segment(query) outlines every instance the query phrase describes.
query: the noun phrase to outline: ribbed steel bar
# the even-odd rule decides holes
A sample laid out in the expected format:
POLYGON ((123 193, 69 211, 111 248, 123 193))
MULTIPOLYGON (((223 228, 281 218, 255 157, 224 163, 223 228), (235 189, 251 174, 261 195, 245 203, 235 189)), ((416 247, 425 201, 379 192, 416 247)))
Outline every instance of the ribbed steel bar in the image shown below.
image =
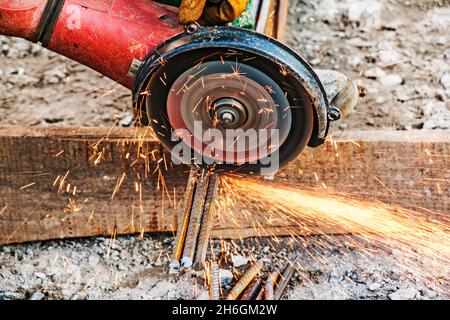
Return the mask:
POLYGON ((180 267, 180 260, 181 260, 184 248, 186 236, 188 229, 190 216, 191 214, 192 202, 195 192, 199 172, 197 168, 191 168, 190 174, 186 190, 185 195, 183 206, 179 213, 178 218, 178 224, 176 237, 175 242, 175 248, 172 257, 172 261, 170 264, 170 270, 178 270, 180 267))
POLYGON ((205 198, 203 204, 203 211, 200 224, 200 230, 198 235, 196 252, 195 250, 194 264, 193 268, 196 270, 201 270, 205 261, 207 253, 213 222, 212 209, 218 186, 219 178, 216 173, 209 172, 205 182, 207 185, 205 198))
POLYGON ((256 262, 246 271, 229 293, 227 297, 227 300, 237 300, 242 293, 255 278, 261 271, 263 267, 263 264, 259 262, 256 262))
POLYGON ((220 288, 219 267, 217 263, 218 262, 213 261, 212 263, 211 261, 210 272, 210 299, 213 300, 220 300, 220 288))
POLYGON ((297 262, 288 262, 282 273, 280 277, 280 279, 276 285, 275 289, 274 300, 280 300, 284 293, 286 289, 289 282, 293 276, 295 272, 295 268, 294 267, 296 263, 297 262))

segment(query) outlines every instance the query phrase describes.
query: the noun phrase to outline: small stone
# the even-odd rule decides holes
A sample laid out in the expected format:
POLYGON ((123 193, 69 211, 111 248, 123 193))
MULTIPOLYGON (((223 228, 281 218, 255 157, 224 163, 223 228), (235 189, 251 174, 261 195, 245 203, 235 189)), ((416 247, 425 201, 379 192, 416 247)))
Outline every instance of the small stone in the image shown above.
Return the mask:
POLYGON ((389 294, 389 298, 392 300, 412 300, 420 296, 420 292, 415 288, 411 287, 407 288, 403 288, 398 290, 393 293, 389 294))
POLYGON ((368 290, 374 292, 374 291, 378 291, 382 286, 382 284, 378 282, 373 282, 375 283, 371 283, 368 287, 368 290))
POLYGON ((361 57, 357 56, 351 56, 347 57, 347 60, 350 65, 355 68, 359 66, 362 62, 362 61, 361 57))
POLYGON ((404 58, 401 54, 394 50, 381 50, 379 57, 380 58, 380 62, 385 65, 394 64, 398 64, 401 60, 405 59, 404 58))
POLYGON ((169 267, 169 274, 175 274, 179 273, 181 266, 180 261, 176 260, 173 260, 175 261, 170 262, 169 267))
POLYGON ((44 75, 44 82, 47 84, 57 84, 61 82, 66 78, 66 74, 65 70, 63 66, 58 66, 51 70, 47 71, 44 75))
POLYGON ((364 29, 378 29, 381 24, 381 13, 382 7, 381 2, 376 2, 369 0, 365 0, 361 1, 357 1, 351 2, 348 8, 347 17, 349 21, 354 22, 359 22, 364 29))
POLYGON ((97 255, 91 255, 88 259, 89 266, 91 267, 95 267, 99 264, 100 260, 100 257, 97 255))
POLYGON ((428 300, 435 299, 437 297, 437 293, 431 290, 425 288, 420 291, 422 296, 426 299, 428 300))
POLYGON ((233 266, 237 268, 246 265, 248 263, 248 259, 244 257, 239 255, 234 255, 236 256, 232 256, 232 260, 233 266))
POLYGON ((23 76, 25 73, 25 69, 21 67, 17 67, 19 68, 12 70, 11 75, 23 76))
POLYGON ((42 292, 38 291, 36 292, 34 292, 29 299, 30 300, 42 300, 46 297, 45 296, 42 292))
POLYGON ((219 278, 222 286, 224 286, 224 287, 232 283, 233 275, 231 271, 223 269, 219 269, 219 278))
POLYGON ((129 265, 128 263, 124 263, 120 261, 117 267, 119 271, 127 271, 128 269, 128 265, 129 265))
POLYGON ((196 299, 197 300, 210 300, 210 298, 208 292, 204 291, 200 293, 196 299))
POLYGON ((36 272, 38 273, 35 273, 35 275, 37 278, 41 278, 42 279, 47 277, 46 274, 40 272, 36 272))
POLYGON ((0 301, 5 300, 22 300, 26 298, 24 294, 15 292, 0 292, 0 301))
POLYGON ((313 59, 310 61, 311 65, 319 65, 321 62, 320 58, 316 58, 314 59, 313 59))
POLYGON ((365 71, 364 74, 365 77, 371 79, 380 79, 386 76, 386 74, 381 68, 375 67, 376 68, 372 68, 365 71))
MULTIPOLYGON (((162 259, 157 259, 154 263, 153 265, 156 267, 161 267, 163 264, 161 260, 162 259)), ((191 266, 187 266, 185 267, 189 267, 191 266)))
POLYGON ((450 72, 445 72, 447 73, 444 73, 440 80, 441 85, 445 88, 443 89, 450 89, 450 72))
POLYGON ((392 87, 397 86, 403 83, 403 78, 397 74, 390 74, 388 75, 387 75, 381 79, 380 79, 384 86, 388 87, 392 87))
POLYGON ((3 246, 5 247, 1 248, 0 249, 1 250, 5 253, 7 254, 11 253, 11 248, 8 246, 3 246))
POLYGON ((367 47, 373 47, 375 44, 375 42, 369 41, 364 40, 358 37, 354 37, 356 38, 352 38, 346 41, 346 44, 360 48, 367 47))
MULTIPOLYGON (((124 127, 128 127, 132 124, 134 119, 134 115, 130 114, 129 115, 125 115, 119 122, 120 126, 124 127)), ((168 239, 170 244, 171 240, 171 239, 168 239)))
POLYGON ((264 257, 262 258, 258 261, 266 265, 270 265, 272 262, 272 260, 266 257, 264 257))

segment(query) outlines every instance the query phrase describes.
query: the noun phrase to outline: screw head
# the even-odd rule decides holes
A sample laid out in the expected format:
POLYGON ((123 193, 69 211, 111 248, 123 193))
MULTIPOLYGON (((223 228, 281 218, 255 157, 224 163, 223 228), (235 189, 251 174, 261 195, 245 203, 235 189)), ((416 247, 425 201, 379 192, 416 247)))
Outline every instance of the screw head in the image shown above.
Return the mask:
POLYGON ((340 119, 341 117, 341 112, 338 108, 334 107, 331 107, 328 111, 328 116, 329 120, 334 121, 336 121, 340 119))
POLYGON ((200 25, 197 23, 193 23, 188 25, 187 26, 186 24, 185 29, 188 34, 192 34, 196 32, 200 29, 200 25))

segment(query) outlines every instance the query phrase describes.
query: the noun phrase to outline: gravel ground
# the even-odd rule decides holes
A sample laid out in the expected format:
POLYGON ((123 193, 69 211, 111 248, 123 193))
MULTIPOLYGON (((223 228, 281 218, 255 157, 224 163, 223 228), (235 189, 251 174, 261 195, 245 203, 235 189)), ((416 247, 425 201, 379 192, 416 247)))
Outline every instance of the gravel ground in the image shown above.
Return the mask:
MULTIPOLYGON (((148 235, 143 238, 133 237, 119 237, 113 242, 107 238, 63 240, 0 247, 0 299, 209 299, 202 273, 184 272, 179 275, 168 275, 168 253, 172 251, 173 238, 166 235, 148 235)), ((373 246, 365 245, 357 248, 344 245, 348 237, 333 236, 333 243, 342 241, 343 245, 324 250, 312 238, 302 242, 305 246, 293 245, 292 239, 283 239, 277 242, 267 240, 245 240, 243 244, 238 244, 239 252, 235 250, 236 244, 229 241, 222 243, 216 240, 213 244, 215 254, 219 255, 224 244, 228 249, 220 271, 223 290, 229 290, 238 277, 250 264, 252 259, 265 262, 267 268, 281 268, 286 259, 299 258, 299 269, 285 294, 285 299, 448 299, 449 286, 438 286, 432 281, 420 281, 403 266, 391 258, 396 255, 395 250, 387 252, 373 246), (373 250, 368 259, 364 259, 367 248, 373 250), (320 260, 321 256, 327 263, 320 260)))
MULTIPOLYGON (((342 70, 360 81, 364 97, 352 115, 340 124, 340 129, 367 129, 380 128, 396 130, 429 129, 450 129, 450 54, 448 30, 450 26, 450 1, 404 1, 334 0, 311 1, 291 0, 287 42, 301 53, 316 67, 342 70)), ((0 246, 0 299, 208 299, 202 274, 186 273, 167 276, 167 254, 171 252, 173 237, 166 235, 146 235, 143 239, 136 237, 119 237, 113 243, 106 238, 65 240, 16 245, 0 246)), ((0 125, 11 124, 49 126, 110 126, 117 118, 122 126, 132 126, 132 115, 129 110, 129 92, 91 70, 21 40, 0 37, 0 125)), ((360 247, 346 246, 344 240, 335 235, 334 242, 343 242, 341 247, 322 248, 317 246, 314 238, 302 240, 305 246, 292 245, 292 239, 280 239, 272 243, 267 240, 248 240, 239 245, 241 252, 232 252, 236 265, 251 259, 263 259, 271 268, 287 257, 298 257, 300 268, 283 298, 294 299, 449 299, 448 278, 423 280, 395 261, 395 249, 388 251, 374 247, 360 247), (372 253, 369 259, 362 259, 362 253, 369 249, 372 253)), ((233 281, 233 272, 237 276, 248 264, 234 268, 230 263, 223 265, 222 275, 223 287, 228 289, 233 281)), ((222 244, 215 240, 214 247, 218 254, 222 244)), ((424 265, 424 261, 417 261, 418 266, 424 265)), ((225 242, 233 249, 233 242, 225 242)))
POLYGON ((342 129, 362 129, 387 128, 395 130, 426 129, 450 129, 450 38, 447 31, 450 26, 450 0, 434 1, 430 0, 398 1, 348 0, 339 1, 329 0, 317 1, 291 0, 290 10, 288 43, 307 58, 315 68, 326 68, 340 70, 357 80, 364 88, 365 97, 358 105, 351 116, 340 125, 342 129))

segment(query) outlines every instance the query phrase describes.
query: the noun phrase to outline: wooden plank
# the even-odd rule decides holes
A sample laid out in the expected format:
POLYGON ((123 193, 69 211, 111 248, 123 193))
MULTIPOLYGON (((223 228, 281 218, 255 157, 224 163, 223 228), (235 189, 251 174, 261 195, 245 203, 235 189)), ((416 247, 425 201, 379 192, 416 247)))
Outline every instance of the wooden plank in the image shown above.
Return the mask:
MULTIPOLYGON (((0 243, 9 243, 71 237, 149 232, 172 232, 177 224, 177 214, 187 181, 188 168, 183 166, 171 166, 169 155, 165 154, 159 144, 145 129, 72 128, 2 127, 0 133, 0 243)), ((293 163, 281 170, 276 179, 296 186, 325 188, 331 192, 345 193, 361 199, 374 200, 437 213, 449 214, 450 180, 450 133, 446 131, 423 131, 407 132, 374 131, 370 132, 351 132, 335 136, 322 147, 306 150, 293 163)), ((217 218, 213 236, 236 237, 258 236, 262 233, 252 227, 256 220, 265 225, 268 217, 262 212, 251 212, 252 220, 222 214, 217 218)), ((277 235, 300 234, 304 232, 286 221, 276 225, 270 225, 264 233, 277 235)))

